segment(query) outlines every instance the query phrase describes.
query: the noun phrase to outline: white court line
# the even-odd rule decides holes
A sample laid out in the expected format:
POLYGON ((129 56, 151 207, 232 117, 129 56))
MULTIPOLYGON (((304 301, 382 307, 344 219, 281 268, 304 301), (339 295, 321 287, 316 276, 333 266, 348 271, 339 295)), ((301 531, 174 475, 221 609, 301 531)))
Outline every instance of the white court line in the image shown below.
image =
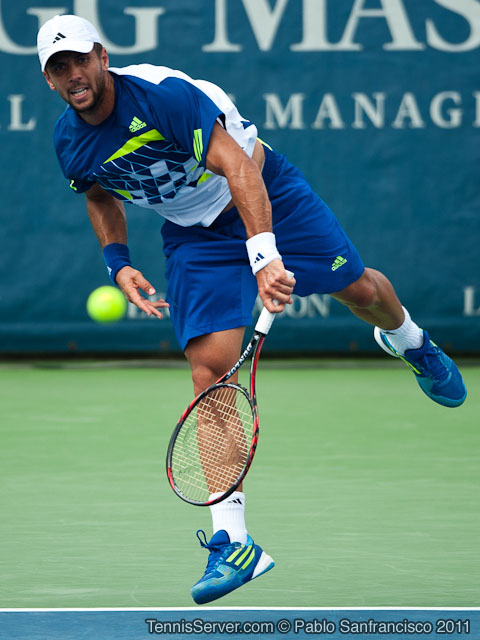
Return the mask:
POLYGON ((55 612, 113 612, 172 611, 195 611, 199 613, 203 611, 304 611, 480 611, 480 607, 403 607, 399 606, 391 607, 203 607, 128 607, 122 608, 110 607, 88 608, 0 608, 0 613, 55 612))

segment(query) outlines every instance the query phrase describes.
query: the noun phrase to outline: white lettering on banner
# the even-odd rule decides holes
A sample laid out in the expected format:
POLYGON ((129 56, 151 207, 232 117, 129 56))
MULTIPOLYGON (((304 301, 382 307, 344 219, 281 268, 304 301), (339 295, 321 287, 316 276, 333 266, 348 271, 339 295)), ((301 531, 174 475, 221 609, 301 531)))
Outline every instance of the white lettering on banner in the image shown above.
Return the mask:
MULTIPOLYGON (((318 294, 313 294, 307 297, 302 298, 292 294, 293 305, 285 305, 285 310, 279 314, 279 317, 286 317, 295 319, 321 317, 326 318, 330 316, 331 295, 326 294, 322 295, 318 294)), ((150 318, 132 303, 128 303, 127 312, 127 318, 135 320, 150 318)), ((263 308, 263 304, 260 297, 258 296, 255 303, 253 314, 258 315, 263 308)), ((151 301, 165 298, 165 293, 159 292, 154 296, 148 297, 151 301)), ((161 309, 164 320, 170 317, 169 308, 161 309)))
POLYGON ((407 119, 410 123, 410 128, 424 128, 425 124, 421 116, 415 96, 411 93, 406 93, 403 97, 396 117, 392 124, 392 128, 405 129, 405 122, 407 119))
MULTIPOLYGON (((246 15, 260 51, 271 51, 289 5, 301 12, 302 26, 302 38, 300 42, 290 44, 290 50, 296 52, 361 51, 365 45, 356 41, 359 26, 368 20, 383 20, 388 29, 390 40, 371 44, 380 46, 387 51, 423 51, 427 45, 436 50, 453 53, 467 52, 480 47, 480 0, 432 0, 435 4, 463 19, 468 23, 469 35, 462 43, 448 40, 450 34, 444 26, 442 34, 438 29, 433 18, 427 18, 419 32, 426 31, 426 44, 416 38, 404 0, 376 0, 381 5, 375 9, 366 5, 372 0, 354 0, 339 42, 331 42, 328 38, 329 21, 340 3, 330 0, 297 0, 293 3, 288 0, 241 0, 246 15)), ((100 0, 71 0, 70 6, 32 7, 26 9, 26 13, 37 17, 39 27, 54 15, 72 12, 93 22, 101 35, 105 44, 112 54, 134 54, 158 49, 157 19, 167 11, 162 7, 145 7, 131 6, 123 9, 123 15, 134 17, 134 44, 126 46, 117 45, 107 37, 100 23, 99 12, 100 0)), ((227 0, 215 0, 213 42, 201 46, 204 52, 242 52, 244 45, 230 42, 228 32, 228 9, 236 4, 227 0)), ((8 34, 3 21, 2 4, 0 0, 0 51, 15 55, 31 55, 36 53, 36 47, 19 45, 8 34)))
POLYGON ((355 0, 353 7, 342 38, 336 47, 337 50, 350 51, 359 51, 363 49, 361 45, 354 42, 355 33, 361 18, 384 18, 389 28, 392 38, 392 42, 383 45, 384 50, 420 50, 426 48, 423 44, 415 40, 402 0, 380 0, 382 5, 382 9, 364 9, 365 0, 355 0))
MULTIPOLYGON (((302 130, 309 128, 319 130, 342 130, 348 127, 358 130, 381 129, 390 127, 394 129, 424 129, 430 124, 442 129, 453 129, 461 127, 464 123, 464 97, 460 92, 446 90, 438 93, 432 97, 428 106, 428 113, 423 114, 413 93, 408 92, 399 97, 394 97, 384 92, 376 92, 371 95, 359 92, 352 93, 353 107, 348 109, 348 114, 353 118, 349 121, 345 112, 346 108, 343 95, 341 109, 335 94, 327 93, 321 97, 319 107, 312 107, 311 101, 316 97, 302 93, 295 93, 284 99, 275 93, 264 94, 265 108, 265 122, 260 126, 267 130, 287 129, 302 130), (398 103, 395 116, 387 122, 386 107, 393 102, 394 107, 398 103), (306 115, 307 108, 314 118, 310 125, 306 115)), ((8 131, 22 132, 35 130, 38 118, 31 116, 28 120, 23 114, 26 95, 21 94, 14 94, 5 96, 10 103, 10 120, 7 126, 8 131)), ((475 115, 471 127, 480 128, 480 91, 473 93, 475 115)))
MULTIPOLYGON (((427 45, 416 38, 403 0, 378 0, 380 8, 366 8, 367 0, 354 0, 342 37, 337 43, 328 41, 328 22, 330 15, 335 9, 335 0, 297 0, 295 6, 302 11, 302 41, 289 46, 291 50, 297 52, 362 51, 365 47, 354 40, 361 21, 383 18, 389 31, 391 40, 382 44, 382 48, 387 51, 423 51, 427 45)), ((426 42, 431 48, 456 53, 470 51, 480 46, 480 3, 476 0, 433 0, 436 4, 464 18, 468 23, 471 35, 463 42, 450 42, 438 32, 435 22, 430 18, 425 21, 426 42)), ((271 51, 289 0, 276 0, 272 8, 271 3, 266 0, 241 0, 259 49, 263 51, 271 51)), ((244 48, 242 44, 230 42, 228 34, 228 7, 233 5, 227 0, 215 0, 215 29, 213 42, 202 46, 204 52, 240 52, 244 48)))
POLYGON ((436 3, 451 11, 460 15, 468 22, 470 29, 470 36, 465 42, 456 44, 451 43, 442 38, 437 31, 435 25, 431 19, 426 20, 426 28, 427 40, 432 48, 442 51, 458 53, 472 50, 476 48, 480 45, 480 3, 476 0, 435 0, 436 3))
POLYGON ((342 119, 337 103, 333 94, 328 93, 324 95, 319 107, 315 121, 312 124, 312 128, 317 129, 323 129, 325 120, 327 117, 330 121, 329 129, 344 129, 346 125, 342 119))
POLYGON ((442 108, 446 101, 451 101, 456 105, 461 104, 461 97, 458 92, 450 91, 445 91, 436 95, 433 99, 430 106, 430 113, 432 121, 440 128, 455 128, 460 126, 462 122, 462 117, 463 113, 461 109, 457 108, 450 108, 446 110, 449 116, 448 120, 442 116, 442 108))
MULTIPOLYGON (((285 106, 278 94, 264 94, 266 115, 263 127, 267 129, 306 129, 307 125, 305 120, 306 94, 300 93, 292 94, 288 99, 285 106)), ((352 95, 354 106, 354 119, 350 126, 354 129, 365 129, 370 125, 381 130, 386 127, 385 107, 388 96, 385 92, 374 92, 372 96, 355 91, 352 95)), ((454 91, 444 91, 432 96, 429 107, 429 113, 432 124, 440 128, 451 129, 460 127, 463 123, 462 95, 454 91), (455 106, 445 107, 450 101, 455 106)), ((427 125, 414 94, 408 91, 402 96, 395 116, 389 126, 395 129, 424 129, 427 125)), ((345 121, 334 95, 329 93, 323 96, 314 120, 311 125, 311 129, 345 129, 345 121)), ((480 92, 475 92, 475 116, 474 127, 480 127, 480 92)))
POLYGON ((473 124, 474 127, 480 127, 480 92, 474 92, 473 94, 475 101, 475 120, 473 124))
MULTIPOLYGON (((111 54, 131 54, 144 52, 157 49, 158 45, 157 18, 165 13, 165 9, 161 7, 128 7, 123 10, 123 14, 134 17, 135 31, 134 44, 130 46, 120 46, 109 40, 103 31, 100 23, 98 7, 99 0, 73 0, 73 13, 85 18, 94 24, 99 32, 102 42, 111 54)), ((0 0, 0 51, 11 54, 20 55, 29 55, 37 53, 36 46, 21 46, 15 43, 9 36, 3 23, 2 14, 2 4, 0 0)), ((27 9, 27 14, 36 16, 38 21, 38 28, 55 15, 70 12, 66 7, 58 6, 59 7, 41 8, 35 7, 27 9)))
POLYGON ((296 129, 302 129, 306 127, 303 121, 303 102, 306 96, 301 93, 291 95, 285 107, 282 106, 279 96, 276 94, 264 94, 264 98, 266 103, 266 120, 264 126, 267 129, 285 128, 296 129))
MULTIPOLYGON (((286 317, 295 319, 321 317, 326 318, 330 316, 331 296, 327 294, 313 294, 306 297, 302 297, 292 294, 293 305, 285 305, 284 311, 279 314, 279 317, 286 317)), ((263 302, 258 295, 253 311, 254 315, 258 315, 263 308, 263 302)))
POLYGON ((208 52, 240 52, 243 48, 241 45, 233 44, 228 40, 227 27, 227 19, 226 0, 215 0, 215 37, 212 43, 202 46, 202 50, 208 52))
POLYGON ((255 36, 260 50, 264 51, 268 51, 272 49, 273 42, 286 7, 288 0, 277 0, 273 10, 270 7, 267 0, 243 0, 244 6, 255 36))
POLYGON ((373 94, 375 101, 374 105, 368 96, 361 93, 353 93, 352 95, 354 99, 355 107, 355 119, 351 127, 358 129, 367 127, 363 119, 363 114, 367 115, 371 123, 378 128, 383 128, 385 125, 385 102, 386 94, 378 92, 373 94))
MULTIPOLYGON (((4 26, 2 18, 2 2, 0 1, 0 51, 5 53, 17 55, 29 55, 36 54, 37 52, 36 46, 27 47, 16 44, 9 36, 4 26)), ((63 7, 52 7, 48 8, 35 8, 27 10, 27 14, 36 15, 38 20, 38 28, 45 22, 58 14, 64 13, 67 10, 63 7)))
POLYGON ((36 125, 36 118, 32 117, 27 122, 23 122, 22 113, 22 105, 26 95, 16 94, 18 95, 10 95, 7 97, 10 102, 10 122, 8 126, 8 131, 31 131, 35 129, 36 125))
POLYGON ((469 317, 480 316, 480 306, 475 308, 476 301, 475 300, 476 288, 473 286, 467 286, 463 288, 464 298, 464 302, 463 315, 469 317))
POLYGON ((103 44, 110 54, 131 54, 145 52, 158 48, 157 18, 165 13, 165 9, 161 7, 145 8, 147 7, 128 7, 123 10, 124 14, 134 16, 135 22, 135 35, 134 44, 130 46, 120 46, 110 41, 106 36, 101 27, 99 18, 98 5, 99 0, 74 0, 74 13, 92 22, 97 28, 103 44))
MULTIPOLYGON (((157 321, 160 319, 156 316, 149 316, 139 309, 134 303, 128 302, 127 308, 127 312, 126 316, 128 319, 139 320, 143 320, 154 319, 157 321)), ((149 296, 148 299, 152 301, 156 301, 161 299, 165 299, 166 293, 164 292, 159 292, 153 296, 149 296)), ((160 320, 165 320, 170 318, 170 312, 168 307, 161 309, 162 317, 160 320)))

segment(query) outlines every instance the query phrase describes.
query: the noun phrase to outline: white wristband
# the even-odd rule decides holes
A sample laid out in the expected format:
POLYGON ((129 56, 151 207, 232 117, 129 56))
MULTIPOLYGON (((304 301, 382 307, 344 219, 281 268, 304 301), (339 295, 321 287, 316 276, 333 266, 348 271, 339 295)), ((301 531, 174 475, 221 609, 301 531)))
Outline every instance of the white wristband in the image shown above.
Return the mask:
POLYGON ((249 238, 246 242, 246 246, 251 267, 254 275, 272 261, 276 259, 282 259, 277 249, 274 234, 270 232, 263 232, 249 238))

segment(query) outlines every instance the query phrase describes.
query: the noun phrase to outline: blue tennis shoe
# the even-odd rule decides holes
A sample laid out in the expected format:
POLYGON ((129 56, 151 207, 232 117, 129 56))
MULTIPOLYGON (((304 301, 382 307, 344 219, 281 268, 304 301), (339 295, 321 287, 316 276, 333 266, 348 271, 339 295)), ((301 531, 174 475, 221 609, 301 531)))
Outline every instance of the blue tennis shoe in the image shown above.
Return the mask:
POLYGON ((273 568, 275 562, 248 536, 246 544, 242 544, 238 542, 231 542, 227 532, 223 530, 217 531, 207 544, 205 531, 199 530, 197 536, 202 547, 208 549, 210 553, 204 575, 191 589, 191 594, 196 604, 205 604, 225 595, 273 568), (204 535, 202 539, 199 534, 204 535))
POLYGON ((463 403, 467 395, 467 391, 461 375, 456 365, 435 343, 430 340, 428 333, 424 329, 424 343, 420 348, 407 350, 403 356, 390 344, 387 336, 377 327, 375 327, 374 336, 376 341, 382 349, 391 355, 401 359, 414 373, 419 385, 426 395, 436 402, 447 407, 457 407, 463 403))

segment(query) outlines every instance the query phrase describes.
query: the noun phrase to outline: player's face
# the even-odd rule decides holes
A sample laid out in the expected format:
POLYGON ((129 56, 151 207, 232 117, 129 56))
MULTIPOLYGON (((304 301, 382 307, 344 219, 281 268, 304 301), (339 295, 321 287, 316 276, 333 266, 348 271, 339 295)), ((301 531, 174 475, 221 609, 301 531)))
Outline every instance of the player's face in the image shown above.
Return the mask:
POLYGON ((88 113, 94 111, 99 105, 104 97, 108 59, 105 49, 103 49, 99 58, 94 49, 90 53, 66 52, 60 52, 52 56, 48 61, 44 75, 51 89, 56 90, 63 99, 74 109, 79 113, 88 113))

